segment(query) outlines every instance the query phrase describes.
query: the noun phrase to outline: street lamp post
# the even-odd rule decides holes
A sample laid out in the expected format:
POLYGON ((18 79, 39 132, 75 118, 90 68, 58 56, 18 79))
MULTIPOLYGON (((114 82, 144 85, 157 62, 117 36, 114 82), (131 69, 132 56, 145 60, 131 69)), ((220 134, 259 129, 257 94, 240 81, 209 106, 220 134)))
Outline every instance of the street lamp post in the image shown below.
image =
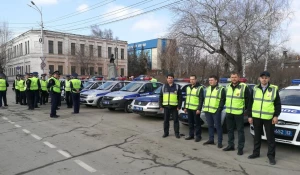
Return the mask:
POLYGON ((41 62, 41 68, 44 74, 45 61, 46 57, 44 57, 44 53, 43 48, 44 41, 43 28, 44 28, 43 26, 43 22, 42 9, 39 9, 33 1, 31 1, 31 4, 34 6, 28 5, 28 6, 34 9, 40 13, 41 19, 41 25, 40 23, 41 29, 41 38, 39 38, 39 42, 41 43, 41 58, 40 56, 41 62))

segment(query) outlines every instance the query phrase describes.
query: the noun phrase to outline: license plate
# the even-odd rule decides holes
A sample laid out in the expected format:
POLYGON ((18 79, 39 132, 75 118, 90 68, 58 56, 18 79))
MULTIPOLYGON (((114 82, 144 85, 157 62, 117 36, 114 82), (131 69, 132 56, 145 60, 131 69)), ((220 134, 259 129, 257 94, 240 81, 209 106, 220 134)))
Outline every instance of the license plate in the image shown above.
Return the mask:
POLYGON ((182 114, 182 119, 188 119, 188 115, 186 114, 182 114))
POLYGON ((142 107, 138 107, 134 106, 133 108, 134 110, 143 111, 143 108, 142 107))
POLYGON ((293 137, 293 132, 288 130, 280 129, 275 129, 274 131, 275 135, 279 135, 284 136, 293 137))
POLYGON ((109 101, 103 101, 103 104, 109 104, 109 101))

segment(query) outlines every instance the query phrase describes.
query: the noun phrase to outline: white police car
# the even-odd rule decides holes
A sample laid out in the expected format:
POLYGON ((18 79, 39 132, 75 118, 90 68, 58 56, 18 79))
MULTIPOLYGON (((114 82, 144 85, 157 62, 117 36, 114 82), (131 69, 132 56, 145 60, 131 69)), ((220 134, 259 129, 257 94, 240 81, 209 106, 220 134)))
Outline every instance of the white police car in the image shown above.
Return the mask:
MULTIPOLYGON (((276 142, 278 142, 290 144, 300 146, 300 79, 296 80, 292 80, 292 84, 299 84, 295 86, 290 86, 282 89, 279 93, 281 99, 282 109, 280 116, 278 118, 278 124, 275 125, 275 138, 276 142)), ((252 124, 250 127, 250 132, 254 137, 254 128, 252 124)), ((266 137, 265 130, 262 135, 262 139, 266 140, 266 137)))
POLYGON ((88 81, 84 88, 80 91, 83 92, 90 90, 96 89, 100 86, 106 82, 103 80, 97 80, 95 81, 88 81))
POLYGON ((96 106, 99 108, 103 108, 102 105, 101 101, 104 95, 108 94, 110 92, 114 91, 118 91, 125 86, 131 82, 125 81, 106 81, 106 82, 97 88, 93 90, 85 91, 80 93, 80 103, 89 106, 96 106))
POLYGON ((148 81, 134 81, 124 86, 120 91, 112 92, 107 94, 103 97, 102 102, 103 107, 107 108, 110 110, 120 109, 124 109, 126 113, 127 112, 131 112, 131 108, 130 105, 135 98, 143 96, 152 95, 156 89, 162 85, 161 83, 157 82, 155 87, 152 85, 154 84, 148 81))

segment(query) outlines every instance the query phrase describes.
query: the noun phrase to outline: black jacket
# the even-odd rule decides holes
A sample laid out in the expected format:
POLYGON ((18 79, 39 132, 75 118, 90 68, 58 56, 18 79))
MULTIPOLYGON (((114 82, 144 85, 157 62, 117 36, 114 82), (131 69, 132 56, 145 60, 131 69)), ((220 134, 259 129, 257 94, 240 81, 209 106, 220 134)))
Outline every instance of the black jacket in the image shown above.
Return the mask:
MULTIPOLYGON (((204 88, 203 86, 200 90, 199 97, 198 95, 199 99, 199 104, 197 108, 197 110, 200 110, 201 111, 203 106, 204 98, 204 88)), ((198 88, 196 87, 202 86, 198 83, 196 83, 196 84, 193 88, 192 85, 190 85, 188 86, 192 89, 191 90, 194 88, 198 88)))
MULTIPOLYGON (((276 93, 276 98, 274 99, 274 103, 275 111, 273 115, 273 117, 278 117, 280 115, 281 111, 281 102, 279 94, 279 93, 278 89, 276 93)), ((253 92, 255 91, 252 91, 249 99, 248 112, 248 118, 251 118, 252 116, 252 106, 254 101, 253 96, 253 92)), ((265 93, 268 89, 270 85, 270 83, 269 83, 266 88, 266 89, 263 93, 264 95, 265 93)), ((258 86, 258 88, 262 90, 262 87, 260 83, 258 86)))
POLYGON ((159 104, 160 108, 164 107, 171 108, 178 107, 176 108, 181 108, 182 102, 182 94, 180 85, 178 85, 174 83, 173 83, 171 87, 170 85, 166 83, 162 88, 160 94, 159 100, 159 104), (163 95, 164 89, 163 89, 164 87, 167 92, 173 92, 177 91, 177 95, 178 105, 176 106, 170 106, 172 105, 165 106, 162 104, 163 100, 163 95), (178 86, 178 89, 175 87, 178 86))

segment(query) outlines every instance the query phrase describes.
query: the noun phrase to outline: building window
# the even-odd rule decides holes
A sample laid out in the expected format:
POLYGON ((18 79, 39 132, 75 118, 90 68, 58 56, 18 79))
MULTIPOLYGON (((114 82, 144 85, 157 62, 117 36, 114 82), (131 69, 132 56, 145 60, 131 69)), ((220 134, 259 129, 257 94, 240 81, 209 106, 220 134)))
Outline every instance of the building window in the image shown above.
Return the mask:
POLYGON ((48 43, 48 48, 49 54, 53 54, 54 53, 53 48, 53 41, 49 40, 48 43))
POLYGON ((121 71, 120 75, 123 76, 124 76, 125 72, 125 70, 126 69, 122 68, 119 70, 121 71))
POLYGON ((75 45, 75 43, 71 43, 71 55, 75 55, 76 50, 75 45))
POLYGON ((89 69, 89 73, 90 75, 94 75, 94 67, 90 67, 89 69))
POLYGON ((30 54, 30 47, 29 42, 28 40, 27 45, 28 50, 27 54, 30 54))
POLYGON ((112 48, 110 47, 108 47, 108 58, 111 58, 112 50, 112 48))
POLYGON ((294 66, 291 66, 291 68, 294 68, 294 66))
POLYGON ((77 73, 76 72, 76 66, 71 66, 71 74, 77 73))
POLYGON ((89 52, 90 57, 93 57, 94 53, 93 55, 93 45, 89 45, 89 50, 90 54, 89 52))
POLYGON ((83 67, 81 67, 81 75, 85 75, 85 68, 83 67))
POLYGON ((21 74, 24 74, 23 66, 21 66, 21 74))
POLYGON ((115 59, 118 59, 118 48, 117 47, 114 49, 115 53, 114 51, 115 59))
POLYGON ((102 47, 100 46, 98 46, 98 56, 99 58, 102 57, 102 47))
POLYGON ((49 65, 49 69, 50 73, 53 73, 54 71, 54 65, 49 65))
POLYGON ((84 44, 80 44, 80 51, 82 55, 84 55, 85 45, 84 44))
POLYGON ((124 49, 122 47, 121 52, 121 59, 124 59, 124 49))
POLYGON ((61 65, 59 65, 58 68, 59 73, 61 74, 65 73, 63 71, 63 66, 61 65))
POLYGON ((20 54, 23 55, 23 43, 21 43, 20 46, 21 47, 20 50, 20 54))
POLYGON ((103 67, 98 67, 98 75, 103 75, 102 68, 103 67))
POLYGON ((27 42, 25 42, 25 55, 27 55, 27 42))
POLYGON ((63 42, 58 41, 58 54, 63 54, 63 42))

